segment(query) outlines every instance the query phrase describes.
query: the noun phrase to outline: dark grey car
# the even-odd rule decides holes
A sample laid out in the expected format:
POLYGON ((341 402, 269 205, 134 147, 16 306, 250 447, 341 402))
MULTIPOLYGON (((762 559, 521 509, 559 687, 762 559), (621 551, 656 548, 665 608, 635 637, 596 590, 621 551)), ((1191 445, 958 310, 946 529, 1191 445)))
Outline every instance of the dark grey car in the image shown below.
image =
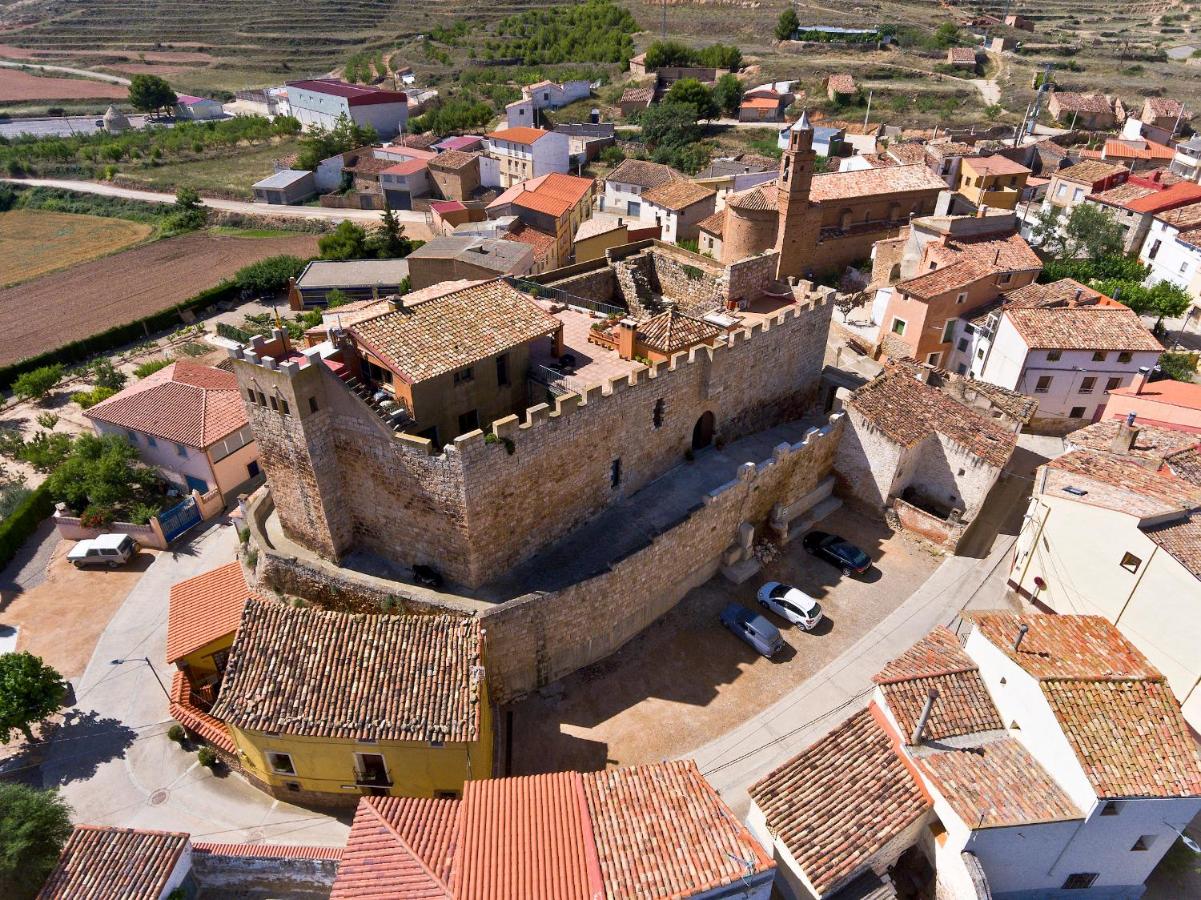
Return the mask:
POLYGON ((763 616, 737 603, 731 603, 719 614, 722 624, 764 656, 770 658, 783 647, 784 641, 778 628, 763 616))

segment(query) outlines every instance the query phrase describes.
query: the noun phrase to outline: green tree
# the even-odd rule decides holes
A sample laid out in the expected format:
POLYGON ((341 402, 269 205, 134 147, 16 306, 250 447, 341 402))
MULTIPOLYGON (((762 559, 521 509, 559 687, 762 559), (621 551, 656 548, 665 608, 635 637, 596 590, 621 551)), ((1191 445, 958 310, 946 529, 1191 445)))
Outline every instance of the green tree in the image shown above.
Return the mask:
POLYGON ((66 694, 66 685, 59 673, 43 663, 42 659, 27 652, 15 652, 0 656, 0 743, 8 744, 14 731, 20 732, 29 741, 35 740, 30 727, 42 721, 59 709, 66 694))
POLYGON ((775 35, 778 40, 783 41, 791 39, 794 34, 798 31, 800 23, 794 8, 791 3, 779 16, 775 29, 775 35))
POLYGON ((730 117, 737 116, 742 98, 743 92, 742 84, 736 76, 730 72, 721 76, 716 83, 713 92, 714 99, 723 114, 730 117))
POLYGON ((935 49, 946 49, 959 43, 960 39, 959 30, 954 22, 945 22, 936 29, 933 34, 930 42, 935 49))
POLYGON ((321 257, 327 260, 343 261, 365 258, 368 254, 366 229, 350 220, 343 220, 332 233, 323 236, 319 239, 318 246, 321 257))
POLYGON ((675 82, 668 91, 662 102, 669 105, 688 104, 696 109, 698 119, 711 120, 719 115, 720 110, 713 91, 698 80, 693 78, 685 78, 675 82))
POLYGON ((82 511, 82 515, 96 517, 109 522, 116 509, 152 496, 161 484, 155 472, 140 463, 137 450, 118 435, 81 434, 75 441, 68 455, 46 480, 48 492, 56 502, 64 502, 73 509, 82 511))
POLYGON ((115 392, 120 390, 125 386, 127 379, 126 374, 115 368, 108 358, 101 357, 93 362, 89 368, 93 379, 98 387, 108 388, 115 392))
POLYGON ((61 363, 37 368, 21 375, 13 382, 13 392, 19 398, 41 403, 62 378, 64 369, 61 363))
POLYGON ((649 108, 642 114, 640 122, 640 133, 642 141, 653 152, 663 146, 676 147, 698 142, 701 138, 702 133, 697 121, 697 112, 695 107, 684 103, 662 103, 649 108))
POLYGON ((645 55, 645 64, 648 70, 668 67, 689 66, 697 60, 691 47, 678 41, 669 40, 667 41, 655 41, 647 49, 645 55))
POLYGON ((333 309, 351 302, 350 297, 345 292, 338 288, 334 288, 326 293, 325 298, 328 309, 333 309))
POLYGON ((132 76, 129 87, 129 100, 134 109, 146 113, 156 113, 173 108, 178 100, 177 96, 164 79, 158 76, 146 74, 137 74, 132 76))
POLYGON ((1196 356, 1192 353, 1174 352, 1165 352, 1159 357, 1158 365, 1161 371, 1170 379, 1185 382, 1192 382, 1198 365, 1196 356))
POLYGON ((404 229, 390 207, 386 206, 381 227, 377 229, 367 238, 366 247, 368 254, 383 259, 393 259, 406 257, 413 249, 413 242, 404 236, 404 229))
POLYGON ((1054 207, 1042 212, 1036 222, 1033 232, 1044 254, 1061 259, 1075 259, 1081 257, 1092 259, 1122 254, 1124 233, 1120 225, 1107 213, 1100 208, 1091 204, 1079 204, 1073 210, 1066 222, 1059 218, 1054 207))
POLYGON ((18 783, 0 783, 0 896, 21 900, 35 897, 57 862, 61 850, 72 832, 71 808, 56 791, 39 790, 18 783))
POLYGON ((378 139, 378 134, 372 126, 359 126, 343 113, 338 119, 332 129, 314 128, 300 139, 301 147, 298 156, 297 167, 303 169, 314 170, 323 159, 358 148, 373 145, 378 139))

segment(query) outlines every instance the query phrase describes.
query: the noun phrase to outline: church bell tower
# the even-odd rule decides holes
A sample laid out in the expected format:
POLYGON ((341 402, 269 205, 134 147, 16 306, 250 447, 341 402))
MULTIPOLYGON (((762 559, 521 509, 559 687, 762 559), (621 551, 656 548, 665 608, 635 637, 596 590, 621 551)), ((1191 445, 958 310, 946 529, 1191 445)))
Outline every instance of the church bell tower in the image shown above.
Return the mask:
POLYGON ((813 144, 814 133, 806 111, 790 130, 788 146, 782 156, 778 181, 778 221, 776 249, 779 253, 777 277, 804 276, 814 265, 820 221, 819 213, 810 203, 810 194, 816 159, 813 144))

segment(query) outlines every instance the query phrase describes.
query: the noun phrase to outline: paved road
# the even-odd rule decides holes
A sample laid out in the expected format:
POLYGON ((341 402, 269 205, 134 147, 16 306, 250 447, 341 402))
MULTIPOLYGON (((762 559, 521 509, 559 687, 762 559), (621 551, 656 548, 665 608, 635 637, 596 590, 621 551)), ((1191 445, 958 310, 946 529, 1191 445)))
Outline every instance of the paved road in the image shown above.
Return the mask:
MULTIPOLYGON (((335 209, 319 207, 274 205, 204 197, 201 204, 214 209, 248 214, 340 221, 347 219, 363 222, 379 222, 383 212, 373 210, 335 209)), ((154 203, 174 203, 175 195, 161 192, 125 188, 103 183, 82 180, 29 178, 25 179, 4 178, 0 180, 35 186, 43 186, 154 203)), ((393 211, 402 224, 425 224, 425 213, 413 211, 393 211)))
MULTIPOLYGON (((0 120, 0 136, 12 138, 24 135, 39 137, 82 135, 90 135, 103 131, 102 127, 97 127, 96 123, 102 120, 100 115, 83 116, 36 117, 0 120)), ((137 130, 146 126, 146 115, 128 115, 132 127, 137 130)))
POLYGON ((336 845, 345 843, 347 825, 333 817, 278 802, 231 773, 219 778, 197 764, 195 753, 185 752, 164 735, 170 723, 167 699, 157 680, 169 685, 172 671, 164 662, 169 588, 177 582, 232 560, 237 539, 233 526, 215 524, 172 552, 161 553, 128 596, 100 638, 85 673, 75 686, 77 703, 72 715, 53 737, 41 768, 44 787, 58 786, 73 808, 75 822, 189 832, 198 840, 336 845), (149 658, 154 672, 141 658, 149 658), (129 660, 114 666, 113 660, 129 660))
POLYGON ((48 72, 53 72, 126 86, 130 84, 130 79, 120 76, 83 69, 51 64, 45 64, 22 62, 0 61, 0 67, 22 69, 36 69, 48 72))

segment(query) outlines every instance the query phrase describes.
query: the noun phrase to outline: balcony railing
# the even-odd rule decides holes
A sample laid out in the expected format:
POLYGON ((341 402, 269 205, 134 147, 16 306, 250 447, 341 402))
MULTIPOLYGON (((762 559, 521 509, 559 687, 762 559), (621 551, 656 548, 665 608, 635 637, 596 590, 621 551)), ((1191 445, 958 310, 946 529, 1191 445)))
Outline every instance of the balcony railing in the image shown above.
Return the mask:
POLYGON ((393 786, 392 780, 384 773, 375 772, 375 773, 357 770, 355 772, 355 782, 356 786, 389 788, 393 786))

